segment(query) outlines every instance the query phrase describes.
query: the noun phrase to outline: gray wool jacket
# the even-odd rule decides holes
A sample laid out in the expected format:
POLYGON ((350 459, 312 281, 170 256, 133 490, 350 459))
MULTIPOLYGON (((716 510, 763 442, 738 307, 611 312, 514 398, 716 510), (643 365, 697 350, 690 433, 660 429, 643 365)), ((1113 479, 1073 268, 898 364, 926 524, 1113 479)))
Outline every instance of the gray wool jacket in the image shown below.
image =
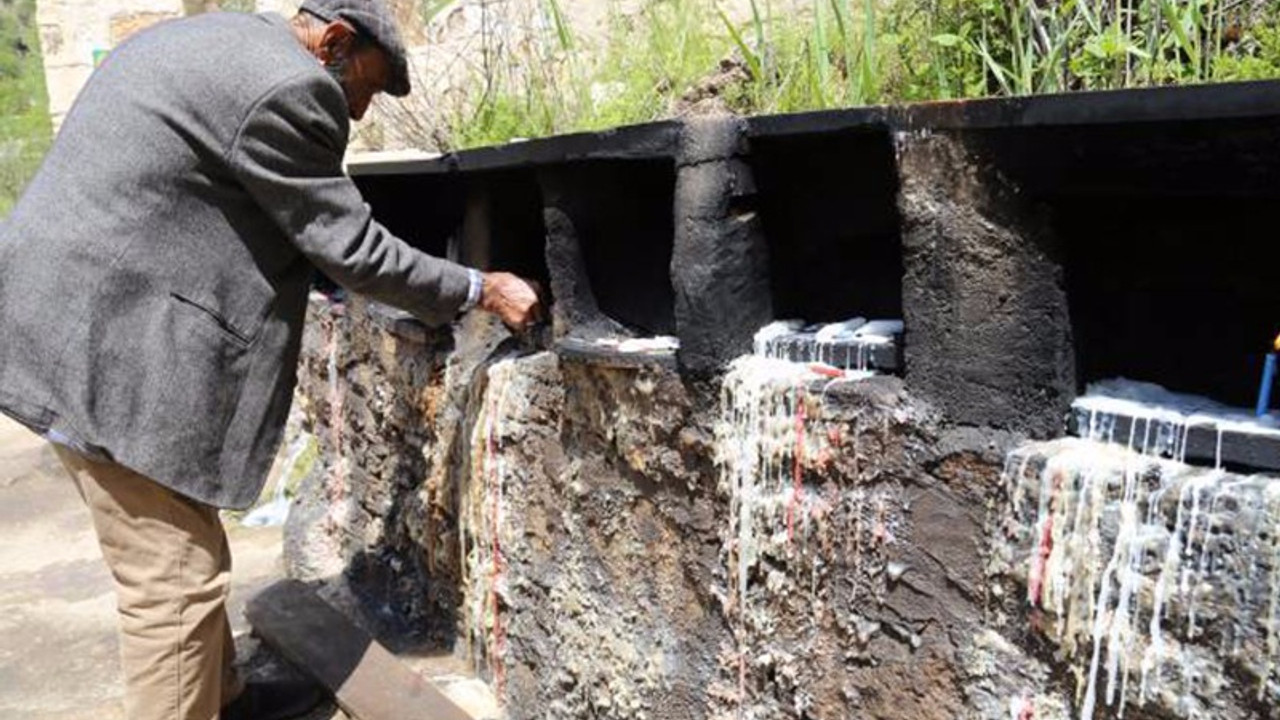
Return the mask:
POLYGON ((378 224, 341 165, 348 138, 347 105, 340 87, 298 42, 282 16, 215 13, 158 24, 115 49, 82 91, 38 173, 0 230, 0 409, 36 430, 60 434, 78 445, 101 447, 117 462, 193 499, 224 508, 247 508, 259 494, 280 439, 292 394, 312 267, 343 285, 438 324, 453 319, 468 297, 468 270, 417 251, 378 224))

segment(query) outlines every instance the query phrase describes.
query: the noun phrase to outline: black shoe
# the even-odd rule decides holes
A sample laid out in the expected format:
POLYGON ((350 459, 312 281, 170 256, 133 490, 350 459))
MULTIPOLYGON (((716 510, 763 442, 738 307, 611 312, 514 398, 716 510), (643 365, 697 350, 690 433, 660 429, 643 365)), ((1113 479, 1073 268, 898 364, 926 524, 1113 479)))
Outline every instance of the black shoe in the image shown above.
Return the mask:
POLYGON ((315 708, 323 701, 325 696, 320 687, 314 683, 293 681, 251 682, 247 682, 241 694, 220 712, 220 720, 286 720, 301 716, 315 708))

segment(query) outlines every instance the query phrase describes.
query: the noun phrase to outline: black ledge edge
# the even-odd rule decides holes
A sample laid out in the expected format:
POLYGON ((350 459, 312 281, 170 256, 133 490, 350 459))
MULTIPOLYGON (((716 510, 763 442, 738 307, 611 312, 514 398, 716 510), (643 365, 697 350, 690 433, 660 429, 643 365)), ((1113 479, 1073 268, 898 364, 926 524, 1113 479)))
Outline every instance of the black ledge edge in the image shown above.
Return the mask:
MULTIPOLYGON (((1236 466, 1265 471, 1280 471, 1280 437, 1237 432, 1225 429, 1222 433, 1221 462, 1227 466, 1236 466)), ((1191 464, 1212 466, 1217 458, 1218 430, 1207 426, 1191 426, 1187 432, 1186 461, 1191 464)), ((1153 438, 1159 422, 1115 413, 1114 445, 1126 445, 1132 427, 1137 423, 1132 436, 1142 438, 1150 423, 1153 438)), ((1087 429, 1081 427, 1085 413, 1074 410, 1069 414, 1068 431, 1079 438, 1087 436, 1087 429)))
POLYGON ((402 160, 392 159, 353 159, 348 171, 354 176, 417 174, 441 174, 519 168, 594 160, 610 161, 673 159, 678 151, 681 123, 677 121, 663 121, 654 123, 621 127, 605 131, 562 135, 454 152, 431 158, 402 160))
POLYGON ((1072 93, 1021 97, 946 101, 755 117, 746 119, 749 136, 762 137, 823 133, 875 128, 905 131, 984 129, 1014 127, 1059 126, 1280 117, 1280 81, 1255 81, 1205 85, 1072 93))
MULTIPOLYGON (((1021 97, 942 101, 889 106, 878 106, 745 118, 746 135, 752 139, 849 131, 927 131, 1115 124, 1280 117, 1280 81, 1253 81, 1204 85, 1071 93, 1021 97)), ((674 159, 679 151, 682 121, 670 120, 593 132, 569 134, 455 152, 432 158, 410 159, 353 159, 348 171, 353 175, 439 174, 507 169, 592 160, 604 161, 674 159)))
MULTIPOLYGON (((866 369, 890 373, 899 373, 904 369, 902 335, 894 335, 891 342, 874 344, 857 342, 849 342, 834 344, 826 351, 828 358, 826 364, 839 368, 855 368, 858 364, 857 360, 860 355, 865 361, 866 369)), ((808 362, 798 351, 782 353, 792 362, 808 362)))
POLYGON ((564 361, 581 363, 599 367, 619 369, 638 369, 646 367, 655 367, 674 371, 678 369, 676 352, 623 352, 600 346, 588 340, 569 337, 555 343, 554 348, 557 354, 564 361))

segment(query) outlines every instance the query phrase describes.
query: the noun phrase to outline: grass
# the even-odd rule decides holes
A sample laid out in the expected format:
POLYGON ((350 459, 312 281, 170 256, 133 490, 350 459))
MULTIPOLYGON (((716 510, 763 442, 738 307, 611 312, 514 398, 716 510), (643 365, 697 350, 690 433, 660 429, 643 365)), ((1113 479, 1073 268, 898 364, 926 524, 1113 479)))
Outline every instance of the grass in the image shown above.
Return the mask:
POLYGON ((35 23, 35 0, 0 0, 0 216, 6 215, 37 168, 51 139, 51 128, 47 108, 48 103, 35 23))
POLYGON ((611 0, 610 33, 594 46, 572 34, 558 0, 544 0, 532 42, 513 46, 496 36, 484 38, 483 91, 460 99, 431 142, 449 149, 655 120, 688 111, 689 97, 731 65, 740 71, 711 90, 723 109, 745 114, 791 112, 904 101, 1031 94, 1280 77, 1280 8, 1259 11, 1248 0, 751 0, 747 19, 732 19, 717 0, 648 0, 639 13, 623 14, 611 0))
MULTIPOLYGON (((576 35, 559 0, 543 0, 521 21, 529 40, 517 42, 495 29, 512 19, 486 17, 473 87, 448 99, 416 97, 393 115, 415 144, 426 148, 453 149, 651 121, 711 107, 742 114, 795 112, 882 103, 1258 79, 1280 78, 1280 4, 1259 12, 1249 0, 748 0, 748 17, 732 18, 721 0, 646 0, 637 12, 623 12, 617 0, 598 0, 609 4, 608 32, 596 40, 576 35)), ((48 146, 50 132, 34 17, 35 0, 0 0, 0 214, 6 214, 48 146)), ((185 0, 187 10, 248 9, 249 0, 185 0)), ((420 18, 429 23, 450 6, 448 0, 417 0, 420 18)))

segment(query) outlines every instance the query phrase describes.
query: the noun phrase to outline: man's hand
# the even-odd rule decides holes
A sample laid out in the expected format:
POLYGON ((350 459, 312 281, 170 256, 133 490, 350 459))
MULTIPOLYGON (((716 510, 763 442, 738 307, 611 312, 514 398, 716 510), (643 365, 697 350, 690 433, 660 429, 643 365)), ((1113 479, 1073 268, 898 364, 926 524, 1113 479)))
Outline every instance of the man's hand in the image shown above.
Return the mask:
POLYGON ((509 273, 501 272, 483 273, 482 293, 478 305, 482 309, 498 316, 506 326, 514 331, 523 330, 543 317, 543 309, 537 284, 509 273))

